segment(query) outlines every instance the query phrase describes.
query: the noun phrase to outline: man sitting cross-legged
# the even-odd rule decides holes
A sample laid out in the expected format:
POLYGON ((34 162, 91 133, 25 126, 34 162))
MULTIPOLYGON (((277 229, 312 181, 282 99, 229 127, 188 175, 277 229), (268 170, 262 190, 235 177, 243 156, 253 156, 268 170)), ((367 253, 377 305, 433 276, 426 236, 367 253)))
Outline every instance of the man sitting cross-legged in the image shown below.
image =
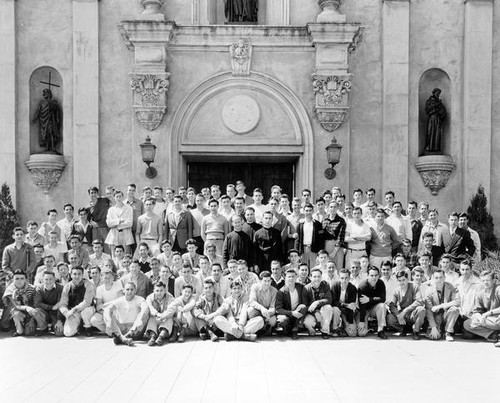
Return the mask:
POLYGON ((367 332, 367 326, 365 320, 371 317, 376 317, 377 321, 377 334, 380 339, 387 339, 387 336, 384 331, 384 327, 386 326, 386 308, 384 303, 386 300, 386 290, 384 282, 379 278, 380 274, 379 269, 373 265, 368 271, 368 278, 360 283, 358 288, 358 292, 360 311, 358 329, 358 336, 366 336, 367 332))
POLYGON ((195 305, 197 296, 193 292, 193 286, 190 284, 184 284, 182 287, 180 296, 176 298, 168 307, 168 314, 173 316, 174 320, 174 328, 172 331, 172 341, 177 341, 181 343, 185 341, 185 336, 189 336, 197 334, 196 326, 193 315, 193 309, 195 305))
POLYGON ((92 304, 95 294, 95 286, 88 280, 83 278, 83 268, 80 266, 75 266, 71 268, 71 276, 72 280, 64 286, 60 302, 60 311, 65 318, 64 328, 63 332, 65 337, 70 337, 77 334, 80 324, 83 321, 86 336, 91 336, 91 325, 90 320, 95 311, 92 304))
POLYGON ((264 325, 264 321, 261 316, 249 319, 247 314, 248 306, 248 300, 243 291, 243 285, 240 279, 236 279, 231 282, 230 286, 231 290, 231 294, 217 311, 217 314, 214 320, 215 326, 224 332, 226 341, 237 339, 241 339, 249 341, 255 341, 257 337, 256 334, 264 325))
POLYGON ((315 326, 321 323, 321 334, 324 339, 329 339, 330 325, 332 320, 333 312, 331 291, 328 283, 322 280, 322 273, 320 269, 316 268, 311 271, 311 283, 305 286, 303 291, 304 297, 304 303, 307 307, 307 315, 304 320, 304 324, 310 335, 316 335, 315 326))
POLYGON ((174 297, 166 291, 166 286, 163 282, 159 281, 155 283, 153 293, 146 298, 146 302, 149 310, 149 316, 146 329, 146 335, 149 339, 148 344, 150 346, 161 345, 171 336, 173 325, 172 312, 168 312, 168 306, 174 301, 174 297))
POLYGON ((49 322, 52 326, 52 330, 56 336, 63 336, 63 328, 62 315, 59 310, 59 306, 61 297, 62 296, 63 286, 56 282, 55 272, 46 270, 42 277, 42 285, 36 287, 34 299, 34 307, 38 314, 35 316, 40 332, 43 333, 47 332, 49 322))
POLYGON ((122 344, 133 346, 133 339, 137 339, 142 336, 147 318, 148 312, 147 304, 144 298, 136 295, 136 286, 134 282, 129 282, 124 285, 124 296, 110 302, 104 310, 104 318, 106 326, 106 333, 113 335, 113 340, 116 345, 122 344))
MULTIPOLYGON (((210 277, 206 277, 203 282, 203 291, 195 305, 193 312, 195 319, 195 323, 201 339, 206 341, 209 337, 214 343, 223 333, 215 326, 214 321, 217 310, 219 309, 223 302, 222 296, 215 292, 215 281, 210 277)), ((216 264, 211 267, 218 267, 220 270, 220 265, 216 264)))
POLYGON ((390 312, 387 316, 387 320, 388 326, 395 329, 400 332, 400 336, 405 336, 413 323, 413 340, 420 340, 419 333, 425 319, 425 309, 423 305, 423 301, 418 284, 409 283, 408 274, 404 271, 399 271, 395 274, 399 285, 393 292, 392 296, 388 299, 390 312))
POLYGON ((6 313, 3 318, 7 324, 11 318, 15 325, 15 332, 11 335, 14 337, 22 335, 30 336, 35 332, 36 328, 35 319, 37 312, 34 307, 34 302, 35 288, 27 282, 27 277, 24 271, 16 269, 13 275, 13 282, 6 288, 2 299, 6 313))
POLYGON ((472 318, 465 321, 464 328, 467 332, 475 334, 489 340, 496 342, 494 347, 500 347, 498 340, 498 333, 500 330, 500 285, 495 284, 493 273, 489 271, 483 271, 480 276, 482 287, 476 296, 476 304, 473 312, 472 318))
POLYGON ((259 276, 261 281, 252 285, 249 299, 248 318, 261 317, 264 319, 265 327, 265 334, 270 335, 277 322, 276 315, 276 307, 275 309, 277 289, 272 286, 272 279, 270 271, 262 271, 259 276))
POLYGON ((459 305, 458 297, 454 286, 445 281, 445 272, 441 269, 437 269, 432 276, 432 284, 428 289, 424 298, 430 330, 430 338, 434 340, 441 338, 442 327, 445 327, 445 336, 447 341, 454 341, 453 335, 455 323, 459 316, 460 312, 458 307, 459 305))
POLYGON ((286 271, 285 278, 285 286, 278 291, 276 298, 276 305, 277 319, 279 326, 281 326, 285 335, 291 336, 293 340, 298 338, 298 329, 303 326, 303 321, 307 311, 306 305, 303 302, 303 285, 296 282, 297 274, 295 270, 291 268, 286 271))
POLYGON ((354 338, 357 334, 357 329, 355 321, 355 317, 357 310, 358 293, 357 289, 350 281, 350 272, 346 269, 341 269, 339 272, 340 280, 335 282, 334 283, 331 289, 332 294, 333 316, 333 323, 332 328, 335 333, 338 328, 338 333, 341 337, 347 335, 354 338), (342 318, 343 327, 340 327, 340 319, 342 318))

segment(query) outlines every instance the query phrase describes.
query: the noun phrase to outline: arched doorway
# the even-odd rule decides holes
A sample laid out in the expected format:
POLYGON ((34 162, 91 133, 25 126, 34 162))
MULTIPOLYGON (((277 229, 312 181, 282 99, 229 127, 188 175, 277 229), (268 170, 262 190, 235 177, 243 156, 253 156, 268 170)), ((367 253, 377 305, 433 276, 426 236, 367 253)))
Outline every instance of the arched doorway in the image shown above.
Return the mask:
MULTIPOLYGON (((256 176, 249 181, 253 184, 258 184, 261 175, 260 186, 264 187, 271 171, 279 166, 286 169, 289 173, 291 186, 290 193, 294 194, 302 187, 314 187, 313 168, 313 141, 312 128, 305 108, 296 95, 281 82, 265 74, 252 72, 249 77, 233 77, 231 73, 224 73, 213 76, 199 85, 186 97, 177 110, 172 123, 171 136, 169 180, 173 184, 185 184, 194 179, 192 166, 199 165, 197 171, 210 164, 218 164, 220 173, 231 172, 231 164, 246 165, 256 176)), ((218 184, 224 186, 230 182, 223 182, 218 184)), ((280 175, 285 180, 288 175, 280 175)), ((220 175, 218 180, 225 181, 220 175)), ((226 175, 228 181, 232 178, 226 175)))

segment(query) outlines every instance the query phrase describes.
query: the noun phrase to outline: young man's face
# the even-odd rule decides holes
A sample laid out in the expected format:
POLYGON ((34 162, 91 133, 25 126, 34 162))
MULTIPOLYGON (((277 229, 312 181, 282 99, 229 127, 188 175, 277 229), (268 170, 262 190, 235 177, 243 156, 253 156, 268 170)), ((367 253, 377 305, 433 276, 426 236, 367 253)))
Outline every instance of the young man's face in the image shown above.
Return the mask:
POLYGON ((174 197, 173 202, 173 206, 178 210, 182 208, 182 198, 178 197, 174 197))
POLYGON ((27 228, 30 235, 31 236, 33 237, 36 236, 38 230, 38 226, 36 225, 31 225, 27 228))
POLYGON ((136 290, 136 288, 131 284, 126 284, 125 288, 124 289, 124 294, 127 299, 131 299, 135 296, 136 290))
POLYGON ((378 226, 382 225, 385 221, 385 214, 380 212, 376 214, 375 219, 378 226))
POLYGON ((429 212, 428 217, 429 221, 433 222, 433 223, 437 221, 437 215, 435 211, 431 211, 433 212, 429 212))
POLYGON ((347 204, 344 208, 344 212, 346 216, 351 217, 352 215, 353 210, 352 206, 348 205, 347 204))
POLYGON ((355 220, 357 220, 361 219, 362 215, 362 211, 358 209, 354 210, 353 209, 352 215, 355 220))
POLYGON ((484 288, 489 290, 490 289, 491 289, 494 283, 492 277, 493 276, 487 275, 481 277, 481 283, 484 288))
POLYGON ((468 224, 468 220, 464 215, 463 217, 459 217, 458 224, 459 227, 462 228, 467 228, 468 224))
POLYGON ((428 216, 428 207, 425 205, 421 204, 419 207, 419 212, 422 217, 424 217, 424 218, 428 216))
POLYGON ((55 283, 55 276, 52 274, 44 274, 43 279, 43 283, 45 288, 48 289, 52 288, 55 283))
POLYGON ((174 255, 172 259, 173 266, 178 268, 181 267, 182 263, 182 259, 181 256, 177 255, 174 255))
POLYGON ((368 274, 368 281, 370 285, 375 286, 379 278, 379 273, 375 270, 370 270, 368 274))
POLYGON ((78 256, 74 254, 72 254, 68 256, 68 259, 71 266, 76 266, 78 263, 78 256))
POLYGON ((131 186, 128 186, 127 189, 127 197, 131 199, 135 196, 136 190, 136 188, 131 186))
POLYGON ((320 284, 322 279, 322 275, 320 271, 316 270, 311 274, 311 282, 313 285, 313 287, 318 287, 320 284))
POLYGON ((24 287, 26 283, 26 275, 16 274, 13 279, 14 285, 16 288, 20 289, 24 288, 24 287))
POLYGON ((318 264, 322 265, 322 266, 326 265, 326 261, 328 257, 328 255, 324 253, 320 253, 319 255, 318 253, 317 260, 318 264))
POLYGON ((192 255, 194 255, 195 254, 197 249, 196 245, 192 244, 188 244, 187 247, 187 251, 192 255))
POLYGON ((410 254, 411 250, 411 244, 409 243, 403 243, 402 246, 402 250, 405 255, 406 255, 410 254))
POLYGON ((286 273, 285 280, 286 287, 287 286, 291 286, 289 285, 295 284, 297 276, 295 273, 293 273, 289 272, 291 273, 286 273))
POLYGON ((443 270, 448 271, 450 269, 451 265, 451 260, 447 258, 445 258, 441 260, 440 265, 443 270))
POLYGON ((361 257, 363 258, 360 258, 360 267, 365 268, 367 268, 369 265, 369 259, 365 257, 361 257))
POLYGON ((254 192, 253 194, 253 198, 256 204, 260 203, 262 201, 263 197, 262 193, 258 192, 254 192))
POLYGON ((24 238, 24 231, 18 230, 14 232, 13 237, 13 238, 16 243, 20 243, 23 242, 24 238))
POLYGON ((306 203, 310 202, 311 196, 312 195, 308 192, 304 191, 303 193, 302 191, 302 200, 306 203))
POLYGON ((220 267, 216 265, 215 265, 213 266, 212 267, 211 274, 215 281, 219 281, 222 275, 222 271, 220 267))
POLYGON ((123 194, 121 193, 116 193, 114 196, 115 202, 119 204, 123 202, 123 194))
POLYGON ((306 217, 311 218, 313 213, 313 209, 310 207, 305 207, 304 209, 304 213, 306 217))
POLYGON ((357 276, 359 274, 360 270, 360 266, 354 262, 352 262, 350 266, 350 271, 353 276, 357 276))
POLYGON ((140 269, 140 268, 139 264, 135 262, 136 263, 130 263, 129 269, 130 271, 133 275, 137 275, 139 273, 140 269))
POLYGON ((83 278, 83 274, 82 270, 72 269, 71 274, 72 279, 74 283, 79 283, 81 282, 83 278))
POLYGON ((53 212, 51 212, 48 214, 48 218, 49 222, 53 223, 54 222, 57 220, 57 213, 53 212))
POLYGON ((423 276, 421 272, 417 271, 416 270, 413 274, 413 281, 419 284, 423 281, 423 276))
POLYGON ((166 291, 165 287, 161 286, 155 286, 154 289, 154 293, 156 298, 159 299, 163 299, 166 293, 166 291))
POLYGON ((228 210, 231 208, 231 200, 229 198, 225 198, 221 200, 221 204, 223 209, 228 210))
POLYGON ((66 278, 69 273, 69 269, 67 265, 65 264, 58 267, 58 271, 60 276, 66 278))
POLYGON ((181 295, 182 293, 182 299, 186 301, 190 299, 192 295, 192 290, 189 288, 187 287, 183 289, 181 295))
POLYGON ((427 249, 431 249, 432 247, 433 241, 433 237, 429 236, 428 237, 424 237, 423 242, 425 248, 427 249))
POLYGON ((232 219, 232 223, 234 230, 239 231, 241 230, 242 226, 242 221, 241 217, 237 215, 233 215, 232 219))
POLYGON ((196 196, 195 201, 197 207, 201 207, 205 205, 205 200, 203 196, 199 195, 200 196, 196 196))
POLYGON ((405 289, 408 283, 408 279, 404 276, 403 276, 399 278, 398 277, 398 282, 401 288, 404 289, 405 289))
POLYGON ((362 193, 358 191, 357 191, 353 193, 353 198, 355 202, 360 202, 362 198, 362 193))
POLYGON ((265 292, 266 291, 271 287, 271 283, 272 281, 270 277, 265 277, 261 280, 262 288, 265 292))
POLYGON ((458 217, 453 215, 450 215, 448 219, 449 226, 452 228, 456 228, 458 225, 458 217))
POLYGON ((100 244, 93 244, 92 248, 93 248, 94 253, 98 254, 102 253, 103 249, 103 246, 100 244))
POLYGON ((334 275, 336 271, 336 267, 335 263, 331 262, 328 262, 327 265, 327 271, 330 276, 332 276, 334 275))
POLYGON ((191 278, 191 268, 183 267, 181 271, 181 274, 184 279, 184 280, 189 281, 191 278))
POLYGON ((213 214, 217 214, 218 212, 218 203, 214 202, 210 202, 209 207, 210 212, 213 214))
POLYGON ((399 203, 395 203, 397 204, 394 204, 392 209, 394 213, 398 215, 401 214, 402 210, 402 208, 400 204, 399 203))
POLYGON ((276 278, 282 277, 281 276, 281 268, 279 264, 277 263, 272 263, 271 265, 271 269, 272 275, 276 278))
MULTIPOLYGON (((381 268, 381 272, 383 277, 388 278, 391 276, 391 272, 392 270, 390 266, 382 266, 381 268)), ((373 271, 370 271, 370 273, 373 273, 373 271)))
POLYGON ((45 267, 49 268, 53 268, 55 264, 55 259, 51 257, 48 257, 44 259, 44 263, 45 267))
POLYGON ((396 257, 395 261, 396 265, 398 268, 402 268, 405 267, 406 259, 405 261, 404 257, 396 257))
POLYGON ((409 216, 414 217, 416 214, 416 207, 415 205, 410 203, 407 207, 407 212, 409 216))
POLYGON ((159 270, 159 262, 155 259, 150 262, 150 267, 153 272, 155 272, 159 270))
POLYGON ((49 237, 49 242, 52 244, 57 244, 58 240, 58 238, 57 234, 50 234, 49 237))
POLYGON ((144 199, 148 199, 148 198, 152 197, 153 193, 151 189, 148 188, 143 191, 143 197, 144 199))
POLYGON ((139 247, 139 256, 143 258, 147 257, 148 255, 149 250, 148 249, 146 246, 143 245, 139 247))
POLYGON ((64 208, 64 212, 66 216, 71 217, 73 216, 74 211, 72 207, 71 206, 67 206, 64 208))
POLYGON ((244 205, 244 201, 239 199, 238 199, 234 201, 234 208, 236 212, 241 213, 243 211, 244 205))
POLYGON ((92 268, 90 273, 91 277, 91 278, 95 279, 93 278, 99 279, 101 275, 98 269, 96 268, 92 268))
POLYGON ((298 273, 300 278, 303 279, 307 278, 308 276, 308 267, 305 265, 303 265, 299 267, 298 273))
POLYGON ((248 272, 248 267, 244 264, 238 264, 237 267, 237 271, 240 276, 245 276, 248 272))
POLYGON ((291 254, 290 252, 289 258, 290 262, 295 264, 295 263, 299 262, 299 257, 298 253, 294 252, 292 252, 291 254))
POLYGON ((276 212, 278 207, 278 201, 274 199, 272 199, 269 203, 270 210, 274 212, 276 212))
POLYGON ((375 193, 376 192, 371 191, 367 191, 366 193, 367 201, 369 202, 374 201, 375 193))
POLYGON ((211 194, 212 198, 219 199, 221 195, 221 193, 220 188, 216 187, 215 187, 211 189, 211 194))
POLYGON ((170 273, 168 268, 166 267, 162 267, 159 274, 162 281, 167 281, 170 276, 170 273))
POLYGON ((204 283, 203 287, 203 291, 205 295, 209 295, 209 296, 213 295, 214 291, 214 287, 213 285, 208 283, 204 283))
POLYGON ((209 268, 209 263, 207 259, 200 259, 199 262, 199 268, 202 272, 206 273, 209 268))
POLYGON ((394 200, 394 196, 391 194, 386 194, 385 197, 386 204, 391 205, 393 204, 394 200))
POLYGON ((428 267, 430 262, 430 260, 428 256, 422 256, 419 258, 419 262, 420 266, 424 267, 428 267))
POLYGON ((242 292, 242 286, 238 284, 239 285, 233 285, 233 288, 232 286, 231 291, 233 298, 237 299, 241 296, 242 292))
POLYGON ((293 201, 292 204, 292 209, 296 212, 300 211, 301 207, 300 202, 298 201, 293 201))
POLYGON ((318 210, 320 211, 324 211, 325 209, 325 203, 322 201, 318 201, 316 204, 318 210))
POLYGON ((144 207, 145 211, 150 212, 153 210, 153 202, 151 200, 147 200, 144 204, 144 207))
POLYGON ((229 273, 233 275, 237 274, 237 264, 235 263, 229 263, 227 269, 228 267, 229 273))
POLYGON ((80 243, 77 239, 74 238, 70 240, 69 245, 70 243, 70 248, 74 250, 78 250, 79 249, 81 244, 80 243))
POLYGON ((438 288, 442 288, 444 284, 445 280, 443 273, 439 272, 435 272, 433 275, 433 279, 434 283, 438 288))
POLYGON ((113 272, 108 270, 103 273, 102 272, 102 277, 105 282, 108 283, 112 282, 114 279, 113 272))
POLYGON ((462 276, 466 279, 470 278, 472 273, 471 267, 469 265, 465 264, 460 264, 460 272, 462 276))
POLYGON ((44 251, 43 247, 37 247, 33 249, 36 256, 38 262, 41 259, 44 253, 44 251))
POLYGON ((264 225, 267 229, 268 228, 272 226, 272 222, 273 218, 272 214, 264 214, 263 219, 263 227, 264 225))
POLYGON ((249 223, 253 223, 255 220, 255 212, 249 209, 245 211, 245 218, 248 224, 249 223))

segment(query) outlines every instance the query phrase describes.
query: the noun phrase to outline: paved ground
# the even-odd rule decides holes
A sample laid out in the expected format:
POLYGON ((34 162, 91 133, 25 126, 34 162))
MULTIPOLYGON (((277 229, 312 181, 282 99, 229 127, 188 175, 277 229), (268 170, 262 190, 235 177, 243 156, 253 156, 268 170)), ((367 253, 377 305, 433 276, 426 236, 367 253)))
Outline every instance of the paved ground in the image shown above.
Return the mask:
POLYGON ((303 338, 296 341, 279 338, 266 339, 256 343, 242 342, 205 342, 189 339, 183 344, 173 344, 152 348, 142 343, 134 347, 114 346, 111 340, 104 337, 63 339, 51 337, 34 338, 12 338, 3 334, 0 338, 0 402, 123 402, 127 401, 148 402, 329 402, 500 402, 500 350, 489 343, 457 340, 453 342, 403 339, 394 338, 384 341, 372 336, 362 339, 339 339, 303 338))

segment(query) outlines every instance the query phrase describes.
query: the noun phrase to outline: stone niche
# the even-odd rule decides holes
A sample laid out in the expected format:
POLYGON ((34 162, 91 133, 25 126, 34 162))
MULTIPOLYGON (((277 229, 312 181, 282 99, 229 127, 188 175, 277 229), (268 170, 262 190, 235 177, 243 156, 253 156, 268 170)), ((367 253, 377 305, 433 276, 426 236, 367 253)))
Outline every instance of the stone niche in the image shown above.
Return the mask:
POLYGON ((29 86, 30 95, 29 100, 29 109, 30 129, 29 136, 30 158, 25 163, 32 176, 35 185, 47 194, 57 185, 66 165, 62 154, 64 137, 63 128, 63 83, 61 74, 54 68, 49 66, 43 66, 35 70, 30 77, 29 86), (54 146, 49 146, 48 140, 44 145, 41 140, 41 125, 47 128, 47 132, 56 132, 54 146), (51 105, 49 111, 43 109, 48 100, 51 105), (44 99, 49 89, 51 98, 44 99))
POLYGON ((446 72, 438 68, 433 68, 424 72, 421 76, 419 83, 419 112, 418 116, 419 132, 419 156, 425 155, 425 150, 428 116, 425 112, 426 102, 432 94, 433 89, 437 88, 441 89, 441 93, 440 97, 447 110, 447 116, 444 122, 442 141, 442 154, 449 155, 450 153, 451 142, 450 123, 452 119, 451 112, 452 99, 451 96, 451 82, 450 78, 446 72))
POLYGON ((437 68, 433 68, 424 72, 420 78, 419 87, 419 129, 418 133, 419 155, 415 166, 422 179, 424 186, 430 189, 432 195, 436 196, 443 187, 445 187, 455 168, 455 165, 451 157, 451 140, 450 123, 452 118, 451 111, 451 82, 450 78, 446 72, 437 68), (447 116, 443 123, 441 146, 441 151, 426 152, 426 141, 428 120, 428 116, 425 111, 426 103, 435 88, 439 88, 441 91, 440 97, 447 111, 447 116))

